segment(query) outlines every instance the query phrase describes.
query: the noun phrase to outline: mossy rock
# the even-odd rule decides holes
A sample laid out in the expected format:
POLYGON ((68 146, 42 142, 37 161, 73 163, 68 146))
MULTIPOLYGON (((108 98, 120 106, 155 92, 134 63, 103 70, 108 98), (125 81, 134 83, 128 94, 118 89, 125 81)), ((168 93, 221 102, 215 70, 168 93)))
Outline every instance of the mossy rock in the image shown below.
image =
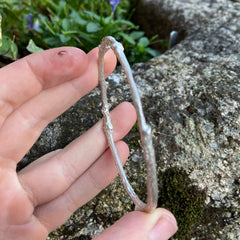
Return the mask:
POLYGON ((195 186, 193 184, 184 170, 173 167, 175 168, 170 168, 163 172, 159 176, 159 195, 158 206, 166 208, 173 212, 176 217, 178 224, 179 228, 179 232, 175 237, 181 239, 185 239, 184 235, 185 236, 191 229, 196 224, 201 222, 201 219, 204 213, 205 205, 205 201, 206 195, 205 191, 200 190, 195 186), (179 238, 183 236, 184 238, 179 238))

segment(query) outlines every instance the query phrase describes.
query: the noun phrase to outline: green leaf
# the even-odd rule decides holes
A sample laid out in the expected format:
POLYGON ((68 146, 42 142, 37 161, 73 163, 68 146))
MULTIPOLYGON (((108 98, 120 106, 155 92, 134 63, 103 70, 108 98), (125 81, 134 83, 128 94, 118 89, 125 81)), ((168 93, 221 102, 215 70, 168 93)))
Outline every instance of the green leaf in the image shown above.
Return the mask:
POLYGON ((14 42, 14 40, 10 39, 10 38, 3 35, 2 38, 2 45, 0 47, 0 55, 3 55, 9 57, 13 60, 16 60, 17 58, 18 50, 17 46, 14 42))
POLYGON ((0 48, 2 45, 2 28, 1 27, 2 15, 0 13, 0 48))
POLYGON ((88 17, 86 18, 90 17, 95 20, 100 21, 101 17, 100 19, 100 16, 95 13, 91 11, 83 11, 84 16, 85 15, 89 15, 85 17, 88 17))
POLYGON ((147 37, 143 37, 139 40, 138 44, 144 47, 147 47, 149 44, 150 43, 148 38, 147 37))
POLYGON ((69 19, 64 18, 62 21, 62 26, 65 31, 69 30, 70 28, 70 24, 71 26, 69 19))
POLYGON ((130 34, 133 39, 135 39, 135 40, 140 38, 144 36, 145 33, 142 31, 134 31, 130 34))
POLYGON ((86 27, 87 32, 90 33, 96 32, 102 29, 102 27, 97 23, 93 22, 89 22, 86 27))
POLYGON ((30 39, 27 46, 27 50, 32 53, 36 52, 43 51, 43 49, 37 46, 32 39, 30 39))
POLYGON ((78 34, 78 31, 72 30, 68 31, 62 31, 62 35, 63 33, 65 36, 70 35, 70 36, 74 34, 78 34))
POLYGON ((85 40, 90 43, 93 43, 94 42, 94 38, 93 38, 92 34, 89 34, 85 32, 79 31, 78 35, 79 39, 81 39, 85 40))
POLYGON ((41 16, 40 18, 42 23, 46 26, 47 30, 49 30, 50 33, 55 36, 56 34, 52 27, 51 26, 51 22, 49 21, 48 20, 45 16, 41 16))
POLYGON ((137 44, 137 49, 139 53, 144 53, 145 51, 145 47, 141 46, 143 45, 137 44))
POLYGON ((135 40, 129 35, 121 32, 118 34, 123 37, 123 39, 130 43, 130 44, 135 45, 136 44, 135 40))
POLYGON ((82 26, 85 26, 87 23, 87 21, 83 19, 80 17, 76 19, 74 19, 76 23, 82 26))
POLYGON ((50 37, 44 38, 44 42, 48 45, 52 46, 50 47, 55 47, 60 45, 60 43, 59 39, 55 36, 56 37, 50 37))
POLYGON ((2 44, 0 48, 0 55, 4 55, 8 54, 11 46, 11 42, 12 40, 7 37, 3 35, 2 38, 2 44))
POLYGON ((71 37, 70 36, 66 36, 63 34, 59 34, 60 39, 62 43, 65 43, 71 39, 71 37))
POLYGON ((11 56, 13 60, 16 60, 17 58, 18 52, 18 48, 16 44, 15 45, 14 41, 12 41, 10 49, 11 56))
POLYGON ((76 23, 82 26, 86 25, 87 23, 87 21, 80 17, 79 13, 77 11, 73 10, 72 11, 71 15, 70 13, 70 18, 76 23))
POLYGON ((146 52, 150 54, 151 56, 155 57, 161 54, 160 53, 160 52, 154 49, 150 48, 146 48, 146 52))
POLYGON ((161 41, 161 40, 157 38, 159 37, 158 34, 154 35, 153 38, 152 36, 150 40, 152 44, 154 41, 154 44, 156 39, 156 43, 161 41))
POLYGON ((108 25, 111 24, 112 19, 113 21, 113 16, 111 13, 111 15, 103 19, 104 24, 108 25))
POLYGON ((114 22, 120 24, 122 25, 125 25, 134 27, 135 26, 131 21, 125 20, 118 20, 114 22))

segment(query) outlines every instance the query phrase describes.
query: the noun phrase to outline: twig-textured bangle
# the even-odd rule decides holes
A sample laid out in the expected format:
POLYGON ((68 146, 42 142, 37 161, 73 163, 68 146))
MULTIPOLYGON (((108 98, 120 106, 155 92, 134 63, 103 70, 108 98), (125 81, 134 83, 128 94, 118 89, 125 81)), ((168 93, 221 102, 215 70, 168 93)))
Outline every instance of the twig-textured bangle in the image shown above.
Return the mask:
POLYGON ((156 171, 155 154, 152 142, 152 138, 151 127, 146 123, 142 108, 140 97, 132 74, 130 66, 124 53, 124 49, 121 43, 117 42, 113 37, 108 36, 103 39, 99 48, 99 79, 101 88, 102 98, 102 111, 104 119, 104 130, 113 156, 121 179, 124 186, 127 192, 133 201, 135 205, 135 209, 140 211, 149 212, 153 211, 157 205, 158 195, 157 178, 156 171), (144 157, 146 163, 147 173, 147 203, 142 202, 138 197, 131 186, 128 180, 124 171, 115 146, 112 134, 113 128, 110 117, 109 110, 109 106, 107 98, 107 86, 105 81, 104 70, 104 66, 103 59, 105 54, 110 48, 114 51, 125 72, 130 88, 134 105, 137 113, 137 117, 144 157))

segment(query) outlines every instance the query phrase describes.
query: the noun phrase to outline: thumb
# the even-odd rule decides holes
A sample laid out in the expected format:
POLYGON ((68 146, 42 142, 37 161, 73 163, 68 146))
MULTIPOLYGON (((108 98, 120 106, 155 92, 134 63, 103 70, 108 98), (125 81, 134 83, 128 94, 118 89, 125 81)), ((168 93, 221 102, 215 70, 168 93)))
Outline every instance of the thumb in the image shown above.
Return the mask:
POLYGON ((137 211, 131 212, 127 214, 106 230, 93 240, 111 240, 109 239, 120 240, 124 239, 133 240, 165 240, 169 239, 173 235, 174 235, 177 230, 177 223, 175 218, 172 213, 165 209, 159 208, 152 213, 146 213, 137 211))

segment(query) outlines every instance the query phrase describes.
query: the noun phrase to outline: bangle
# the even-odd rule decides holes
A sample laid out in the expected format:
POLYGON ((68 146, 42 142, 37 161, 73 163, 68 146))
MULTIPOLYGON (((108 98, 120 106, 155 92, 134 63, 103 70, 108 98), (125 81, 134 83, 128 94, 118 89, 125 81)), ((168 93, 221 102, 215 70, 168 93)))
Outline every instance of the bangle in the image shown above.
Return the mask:
POLYGON ((119 174, 122 182, 127 192, 131 198, 135 205, 135 210, 147 212, 151 212, 157 207, 158 195, 158 189, 156 169, 155 153, 153 148, 151 127, 147 124, 144 116, 141 102, 139 94, 132 73, 130 66, 124 53, 124 49, 121 43, 117 42, 113 37, 109 36, 104 38, 99 46, 99 71, 98 71, 102 97, 102 110, 104 125, 104 129, 108 142, 110 148, 119 174), (107 98, 107 85, 105 81, 104 70, 104 65, 103 60, 105 53, 111 48, 114 52, 123 68, 130 86, 131 93, 133 101, 137 114, 137 118, 141 140, 144 158, 146 163, 147 179, 147 203, 145 203, 139 199, 129 182, 124 171, 116 149, 112 134, 113 128, 109 112, 109 106, 107 98))

